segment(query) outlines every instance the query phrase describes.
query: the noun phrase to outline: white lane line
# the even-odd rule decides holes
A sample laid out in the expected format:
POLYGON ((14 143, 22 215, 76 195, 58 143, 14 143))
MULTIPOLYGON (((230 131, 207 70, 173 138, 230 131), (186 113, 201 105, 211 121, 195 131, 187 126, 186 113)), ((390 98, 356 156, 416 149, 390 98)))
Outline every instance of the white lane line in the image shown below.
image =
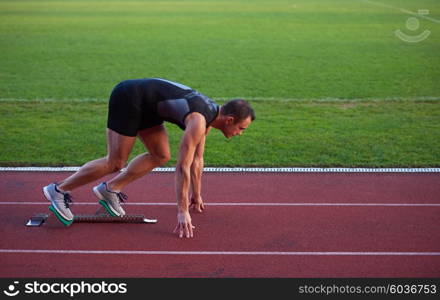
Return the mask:
MULTIPOLYGON (((239 95, 237 96, 232 96, 228 97, 222 96, 215 96, 209 97, 215 100, 222 101, 227 101, 233 98, 238 98, 245 99, 249 101, 261 101, 265 102, 269 101, 286 102, 298 102, 302 103, 315 102, 367 102, 374 101, 372 102, 393 101, 436 101, 440 100, 440 96, 409 96, 405 97, 399 96, 391 96, 380 98, 376 97, 356 98, 339 98, 335 97, 313 98, 303 98, 283 97, 279 96, 275 97, 255 97, 239 95)), ((0 102, 56 102, 60 103, 91 102, 99 102, 104 103, 108 102, 108 98, 63 98, 59 99, 51 98, 0 98, 0 102)), ((360 0, 371 4, 399 10, 405 13, 423 17, 434 22, 439 22, 439 21, 411 11, 388 5, 367 0, 360 0)))
MULTIPOLYGON (((440 203, 312 203, 314 202, 308 203, 248 203, 244 202, 218 203, 212 202, 214 203, 205 203, 206 206, 368 206, 411 207, 440 207, 440 203)), ((125 203, 125 205, 132 206, 174 206, 177 204, 173 202, 154 202, 148 203, 136 202, 131 203, 125 203)), ((49 202, 0 202, 0 205, 49 205, 49 202)), ((97 202, 78 202, 73 205, 97 205, 97 202)))
POLYGON ((322 252, 316 251, 294 252, 277 252, 255 251, 152 251, 146 250, 142 251, 120 250, 63 250, 41 249, 0 249, 0 253, 10 253, 17 254, 21 253, 44 254, 99 254, 122 255, 233 255, 256 256, 260 255, 275 256, 440 256, 440 252, 322 252))
MULTIPOLYGON (((277 168, 253 167, 205 167, 202 171, 209 173, 286 173, 440 173, 440 168, 431 167, 425 168, 327 168, 311 167, 307 168, 299 167, 281 167, 277 168)), ((75 166, 70 167, 0 167, 0 172, 76 172, 81 167, 75 166)), ((153 172, 159 172, 166 173, 175 172, 175 167, 161 167, 153 169, 153 172)))
POLYGON ((361 0, 361 1, 374 5, 388 8, 401 11, 401 12, 429 20, 433 22, 438 23, 440 24, 440 20, 432 18, 433 17, 428 17, 420 13, 418 13, 402 8, 379 2, 375 1, 367 0, 361 0))

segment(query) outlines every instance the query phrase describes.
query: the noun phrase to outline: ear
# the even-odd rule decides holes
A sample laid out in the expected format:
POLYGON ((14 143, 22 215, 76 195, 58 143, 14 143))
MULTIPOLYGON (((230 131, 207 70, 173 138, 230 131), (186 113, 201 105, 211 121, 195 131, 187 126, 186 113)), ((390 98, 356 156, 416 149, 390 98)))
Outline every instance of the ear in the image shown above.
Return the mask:
POLYGON ((233 116, 227 115, 226 118, 226 124, 227 124, 229 125, 234 123, 235 122, 235 118, 233 116))

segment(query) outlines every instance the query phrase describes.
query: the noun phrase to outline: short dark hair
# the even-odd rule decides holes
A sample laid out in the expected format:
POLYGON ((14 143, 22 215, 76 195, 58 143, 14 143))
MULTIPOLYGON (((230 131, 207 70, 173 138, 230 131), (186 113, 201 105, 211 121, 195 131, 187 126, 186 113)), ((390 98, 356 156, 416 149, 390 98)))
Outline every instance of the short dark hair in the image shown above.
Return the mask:
POLYGON ((228 115, 233 116, 236 120, 236 122, 242 121, 250 116, 252 121, 256 120, 255 119, 255 113, 253 109, 250 104, 246 101, 242 99, 233 99, 224 104, 221 108, 221 113, 224 115, 228 115))

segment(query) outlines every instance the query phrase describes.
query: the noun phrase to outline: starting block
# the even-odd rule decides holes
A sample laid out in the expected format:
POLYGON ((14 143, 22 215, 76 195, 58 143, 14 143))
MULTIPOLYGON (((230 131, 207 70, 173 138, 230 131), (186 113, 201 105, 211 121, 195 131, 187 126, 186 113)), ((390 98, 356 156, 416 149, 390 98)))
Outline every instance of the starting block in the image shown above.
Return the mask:
MULTIPOLYGON (((151 219, 147 218, 143 215, 131 215, 127 214, 121 217, 109 215, 105 209, 102 207, 94 214, 79 214, 74 216, 73 222, 76 223, 134 223, 153 224, 157 223, 157 219, 151 219)), ((26 224, 26 226, 31 227, 37 227, 43 225, 48 218, 49 218, 49 214, 42 213, 38 213, 31 217, 26 224)))

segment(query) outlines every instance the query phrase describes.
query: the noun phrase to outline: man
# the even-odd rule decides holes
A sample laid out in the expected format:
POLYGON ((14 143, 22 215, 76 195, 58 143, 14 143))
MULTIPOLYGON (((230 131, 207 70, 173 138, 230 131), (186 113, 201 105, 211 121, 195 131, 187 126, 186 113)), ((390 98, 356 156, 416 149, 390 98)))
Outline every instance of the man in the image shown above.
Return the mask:
POLYGON ((220 130, 227 139, 241 134, 255 118, 255 114, 248 102, 240 99, 232 100, 221 106, 199 92, 179 83, 157 78, 124 80, 112 90, 109 102, 107 129, 107 156, 87 163, 75 173, 61 182, 49 184, 43 188, 44 195, 51 203, 50 208, 61 222, 69 226, 73 221, 73 215, 70 209, 71 199, 69 191, 124 168, 137 136, 141 140, 148 151, 135 157, 122 172, 109 181, 101 183, 93 188, 93 192, 100 199, 99 203, 113 216, 122 216, 126 213, 120 204, 127 198, 121 191, 126 185, 143 176, 155 168, 165 164, 171 158, 167 134, 163 122, 167 121, 178 125, 184 132, 181 142, 176 168, 177 222, 175 230, 180 237, 193 237, 193 228, 189 209, 192 205, 196 211, 202 212, 204 208, 201 192, 201 179, 204 163, 203 158, 206 136, 212 128, 220 130))

